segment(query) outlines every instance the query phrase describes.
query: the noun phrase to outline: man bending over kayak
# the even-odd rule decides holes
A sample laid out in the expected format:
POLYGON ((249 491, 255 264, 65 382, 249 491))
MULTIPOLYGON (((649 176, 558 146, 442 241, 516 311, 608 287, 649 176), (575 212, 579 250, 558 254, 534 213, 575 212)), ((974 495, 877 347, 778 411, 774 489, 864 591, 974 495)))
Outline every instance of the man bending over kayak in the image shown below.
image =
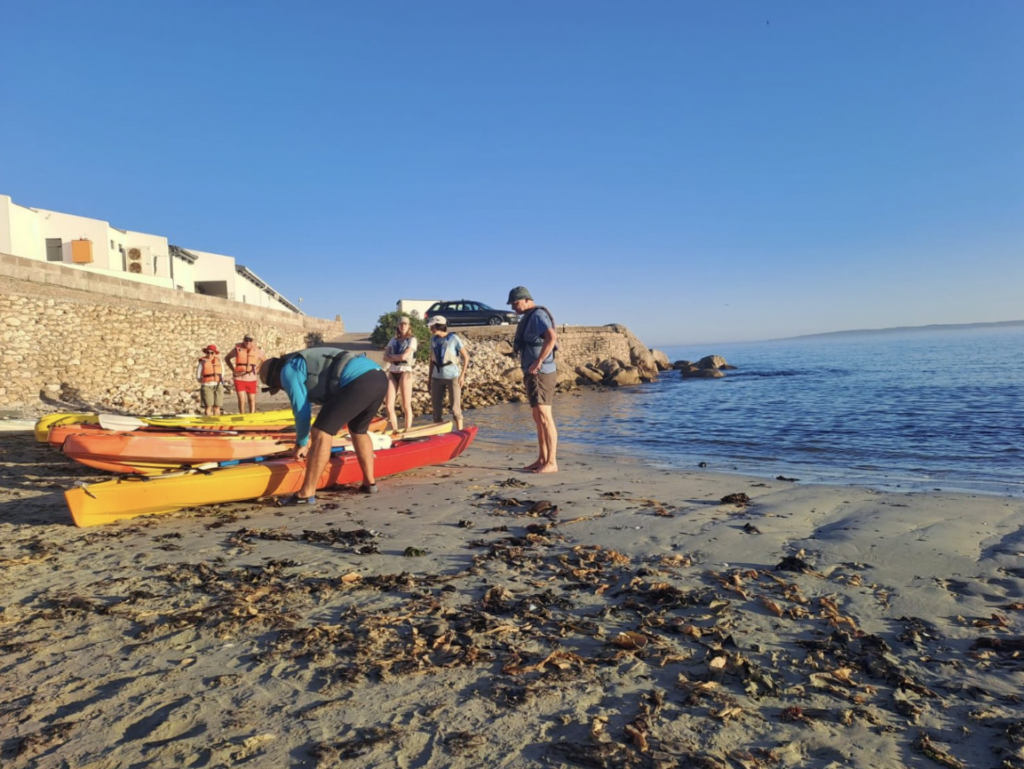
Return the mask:
POLYGON ((282 389, 289 399, 295 419, 296 443, 293 457, 307 462, 302 486, 296 494, 284 499, 286 505, 314 505, 318 481, 330 458, 333 437, 347 425, 355 453, 364 477, 360 493, 375 493, 377 488, 375 483, 373 445, 367 433, 369 424, 380 408, 387 393, 387 377, 382 368, 370 359, 334 347, 313 347, 263 361, 258 376, 272 396, 282 389), (323 405, 314 424, 310 427, 313 403, 323 405))

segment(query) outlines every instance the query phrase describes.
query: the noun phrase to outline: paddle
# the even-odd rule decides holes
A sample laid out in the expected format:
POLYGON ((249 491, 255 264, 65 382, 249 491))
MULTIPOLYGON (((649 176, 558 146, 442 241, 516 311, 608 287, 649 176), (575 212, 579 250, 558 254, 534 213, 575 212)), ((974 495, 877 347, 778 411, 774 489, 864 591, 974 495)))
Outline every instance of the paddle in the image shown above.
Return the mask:
POLYGON ((122 431, 133 431, 142 427, 149 426, 141 420, 134 417, 102 413, 98 415, 98 422, 102 428, 109 430, 122 431))

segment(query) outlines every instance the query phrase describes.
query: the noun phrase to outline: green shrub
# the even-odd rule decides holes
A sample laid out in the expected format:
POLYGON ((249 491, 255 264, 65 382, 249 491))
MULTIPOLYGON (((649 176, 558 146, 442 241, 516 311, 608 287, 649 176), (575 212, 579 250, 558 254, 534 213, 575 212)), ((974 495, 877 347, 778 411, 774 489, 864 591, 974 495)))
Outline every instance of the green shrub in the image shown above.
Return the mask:
MULTIPOLYGON (((370 339, 373 344, 383 349, 395 335, 398 321, 403 314, 397 311, 379 316, 378 323, 371 335, 370 339)), ((413 332, 418 341, 416 360, 425 362, 429 357, 429 341, 430 333, 424 321, 414 315, 410 317, 413 332)))

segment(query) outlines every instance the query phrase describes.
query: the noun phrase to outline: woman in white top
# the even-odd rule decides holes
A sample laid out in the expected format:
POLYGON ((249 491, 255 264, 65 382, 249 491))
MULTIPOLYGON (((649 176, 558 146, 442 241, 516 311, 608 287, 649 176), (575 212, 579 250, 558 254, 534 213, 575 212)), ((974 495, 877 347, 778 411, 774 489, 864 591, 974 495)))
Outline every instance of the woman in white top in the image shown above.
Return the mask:
POLYGON ((384 361, 389 364, 388 373, 388 389, 386 399, 386 407, 391 430, 398 431, 398 424, 395 411, 396 392, 400 393, 404 422, 404 429, 409 430, 412 425, 412 388, 413 368, 418 342, 413 332, 411 323, 408 317, 402 315, 399 319, 394 337, 390 340, 383 356, 384 361))

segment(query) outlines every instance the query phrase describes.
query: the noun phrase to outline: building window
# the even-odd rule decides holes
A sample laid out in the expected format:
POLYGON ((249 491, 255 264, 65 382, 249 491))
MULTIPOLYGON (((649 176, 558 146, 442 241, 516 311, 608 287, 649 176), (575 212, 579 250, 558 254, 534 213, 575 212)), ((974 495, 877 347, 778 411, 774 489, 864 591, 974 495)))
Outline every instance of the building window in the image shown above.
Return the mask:
POLYGON ((62 242, 61 238, 46 238, 46 257, 48 262, 63 262, 62 242))
POLYGON ((110 249, 113 250, 115 249, 115 244, 114 240, 110 240, 110 249))

